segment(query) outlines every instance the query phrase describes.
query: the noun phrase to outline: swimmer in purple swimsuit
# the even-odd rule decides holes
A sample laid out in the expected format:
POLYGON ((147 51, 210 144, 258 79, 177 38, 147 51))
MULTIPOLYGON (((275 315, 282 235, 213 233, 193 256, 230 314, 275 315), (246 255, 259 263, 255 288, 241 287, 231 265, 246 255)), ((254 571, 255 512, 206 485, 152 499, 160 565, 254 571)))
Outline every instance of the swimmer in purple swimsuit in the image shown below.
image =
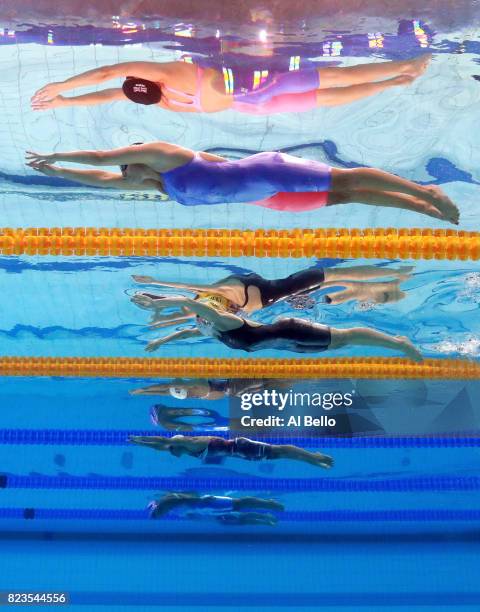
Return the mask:
POLYGON ((333 466, 333 458, 318 452, 311 452, 292 445, 271 444, 242 437, 231 439, 226 439, 214 436, 187 436, 179 434, 170 438, 159 436, 129 436, 129 442, 159 451, 165 451, 177 457, 185 455, 198 458, 204 461, 215 458, 235 457, 250 461, 285 459, 296 460, 327 469, 333 466))
POLYGON ((186 305, 196 316, 196 327, 183 329, 150 342, 145 349, 151 353, 169 341, 204 336, 213 337, 232 349, 250 352, 267 349, 285 350, 300 353, 315 353, 338 349, 348 346, 368 346, 381 347, 402 352, 407 358, 421 362, 422 356, 406 336, 392 336, 367 327, 360 327, 341 329, 315 323, 311 321, 298 318, 280 318, 270 324, 263 324, 216 308, 208 304, 185 297, 164 297, 158 301, 165 308, 179 308, 186 305))
POLYGON ((156 519, 162 516, 191 519, 206 518, 211 518, 223 524, 233 525, 250 524, 260 524, 275 525, 278 518, 270 513, 256 512, 258 510, 267 510, 280 512, 284 510, 284 505, 272 499, 264 499, 253 497, 233 498, 228 496, 208 495, 199 495, 195 493, 169 493, 151 502, 148 506, 150 513, 150 518, 156 519))
POLYGON ((186 206, 246 203, 296 212, 317 207, 356 203, 413 211, 456 224, 460 221, 458 208, 438 186, 424 186, 377 169, 360 167, 349 169, 333 168, 321 162, 297 157, 278 152, 263 152, 233 161, 210 153, 198 152, 166 142, 156 142, 147 144, 137 144, 110 151, 75 151, 67 153, 44 154, 27 151, 27 165, 41 173, 71 180, 84 185, 142 192, 149 190, 165 194, 171 199, 186 206), (55 162, 67 162, 97 166, 120 165, 121 174, 100 170, 76 170, 57 166, 55 162), (312 194, 314 199, 305 203, 302 196, 312 194))
POLYGON ((55 82, 45 85, 32 96, 32 109, 38 111, 69 106, 97 105, 127 99, 135 103, 147 105, 155 104, 164 109, 176 112, 203 112, 210 113, 232 109, 244 113, 258 115, 288 112, 302 112, 318 107, 343 105, 372 96, 391 87, 408 85, 425 72, 431 59, 431 54, 425 54, 413 59, 362 64, 350 67, 315 67, 285 72, 262 70, 260 83, 254 82, 252 74, 250 81, 226 68, 222 70, 179 61, 163 63, 151 62, 128 62, 99 67, 60 82, 55 82), (93 86, 116 78, 125 78, 123 86, 75 96, 65 97, 61 93, 78 87, 93 86))

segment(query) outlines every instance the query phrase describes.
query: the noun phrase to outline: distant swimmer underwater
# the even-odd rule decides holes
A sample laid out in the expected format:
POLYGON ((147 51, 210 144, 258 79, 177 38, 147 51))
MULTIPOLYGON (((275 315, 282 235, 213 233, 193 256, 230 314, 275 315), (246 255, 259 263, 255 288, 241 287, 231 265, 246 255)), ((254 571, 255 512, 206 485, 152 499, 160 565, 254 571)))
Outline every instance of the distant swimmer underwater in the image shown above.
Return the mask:
POLYGON ((240 397, 243 393, 259 391, 269 388, 288 388, 291 384, 289 380, 273 379, 194 379, 185 380, 177 378, 170 382, 153 384, 149 386, 136 389, 130 391, 130 395, 164 396, 168 396, 178 400, 191 399, 211 400, 214 401, 228 397, 240 397))
POLYGON ((194 520, 199 519, 212 519, 224 525, 275 525, 278 521, 277 517, 269 512, 258 512, 258 510, 267 510, 280 512, 284 510, 284 505, 272 499, 265 499, 253 497, 234 498, 230 496, 210 495, 200 495, 196 493, 183 492, 177 493, 166 493, 161 497, 150 502, 148 506, 150 518, 158 519, 164 516, 194 520))
POLYGON ((290 112, 303 112, 319 107, 330 107, 348 104, 377 94, 393 87, 408 86, 426 71, 432 56, 427 53, 414 58, 397 61, 376 62, 347 67, 312 67, 284 72, 273 70, 264 71, 260 84, 253 79, 253 71, 237 69, 233 72, 181 61, 167 62, 135 61, 102 66, 64 80, 47 84, 41 88, 33 95, 31 102, 33 110, 38 111, 74 106, 89 106, 127 100, 142 105, 156 105, 163 109, 175 112, 212 113, 231 109, 245 114, 262 115, 290 112), (64 92, 81 87, 95 86, 119 78, 125 79, 122 85, 75 96, 64 96, 64 92))
POLYGON ((40 173, 73 181, 85 185, 129 191, 151 191, 166 195, 169 199, 185 206, 228 204, 252 204, 281 211, 298 212, 342 204, 359 204, 407 210, 458 225, 460 214, 456 204, 436 185, 425 186, 375 168, 359 167, 346 169, 336 168, 321 162, 272 151, 261 152, 238 160, 231 160, 211 153, 194 151, 174 144, 160 141, 146 144, 139 143, 113 150, 101 151, 77 151, 46 154, 26 151, 27 166, 40 173), (120 166, 120 173, 98 170, 77 170, 58 166, 56 162, 66 162, 95 166, 120 166))
POLYGON ((239 437, 232 439, 226 439, 214 436, 187 436, 179 434, 172 437, 154 436, 129 436, 129 442, 150 448, 154 450, 168 452, 176 457, 187 456, 198 458, 204 461, 216 458, 224 458, 233 457, 253 461, 285 459, 303 462, 315 466, 327 469, 333 466, 333 458, 318 452, 311 452, 289 444, 271 444, 258 441, 254 441, 244 437, 239 437))

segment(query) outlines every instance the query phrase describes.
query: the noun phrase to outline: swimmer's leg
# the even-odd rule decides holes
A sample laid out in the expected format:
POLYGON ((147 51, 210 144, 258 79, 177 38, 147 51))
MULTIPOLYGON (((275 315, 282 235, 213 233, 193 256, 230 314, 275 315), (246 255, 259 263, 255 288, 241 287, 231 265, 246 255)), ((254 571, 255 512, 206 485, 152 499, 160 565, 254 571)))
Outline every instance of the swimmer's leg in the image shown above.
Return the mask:
POLYGON ((325 285, 333 287, 342 285, 345 289, 328 294, 329 304, 338 305, 352 300, 363 301, 369 301, 375 303, 389 303, 399 301, 404 298, 406 294, 400 290, 400 280, 389 281, 385 282, 343 281, 337 280, 325 285))
POLYGON ((365 190, 358 190, 350 192, 331 192, 329 195, 329 206, 338 204, 357 203, 383 207, 397 208, 411 211, 458 224, 458 221, 452 221, 444 216, 442 212, 432 204, 420 198, 401 193, 369 191, 365 190))
POLYGON ((333 467, 333 458, 318 452, 311 452, 293 445, 283 445, 271 445, 269 459, 287 459, 305 462, 315 466, 327 469, 333 467))
POLYGON ((394 350, 398 350, 402 352, 409 358, 415 361, 422 361, 421 353, 414 346, 408 338, 404 336, 394 336, 369 328, 357 327, 346 329, 330 328, 331 336, 331 342, 329 348, 334 350, 342 347, 351 345, 355 346, 359 345, 381 347, 394 350))
POLYGON ((361 281, 380 278, 391 277, 405 279, 409 277, 414 268, 413 266, 401 266, 396 268, 382 267, 371 265, 365 265, 361 266, 331 267, 324 268, 325 284, 331 281, 342 280, 361 281))
POLYGON ((344 169, 332 168, 332 180, 331 191, 343 193, 355 191, 370 192, 388 192, 409 195, 422 200, 436 208, 445 219, 457 224, 459 217, 459 211, 453 202, 438 188, 420 185, 414 182, 375 168, 362 168, 344 169))
POLYGON ((320 107, 327 106, 337 106, 349 103, 372 96, 392 87, 399 86, 408 85, 412 83, 414 79, 408 75, 401 75, 382 81, 370 83, 365 83, 344 87, 332 87, 324 89, 318 89, 316 92, 316 105, 320 107))
POLYGON ((259 509, 266 509, 278 511, 284 511, 284 505, 272 499, 264 499, 253 497, 244 497, 242 498, 238 498, 233 500, 233 509, 236 510, 259 509))
POLYGON ((425 72, 431 60, 432 56, 429 52, 413 59, 398 61, 379 62, 367 64, 361 64, 349 67, 335 67, 319 68, 320 82, 320 88, 343 87, 378 81, 401 75, 408 75, 416 78, 425 72))
POLYGON ((278 113, 297 112, 303 112, 311 110, 317 107, 332 107, 346 104, 375 95, 391 87, 408 85, 415 79, 410 75, 400 75, 387 80, 370 83, 364 83, 343 87, 331 87, 323 89, 317 89, 302 93, 281 94, 273 97, 269 100, 261 103, 254 104, 235 101, 232 108, 244 113, 256 115, 269 115, 278 113))

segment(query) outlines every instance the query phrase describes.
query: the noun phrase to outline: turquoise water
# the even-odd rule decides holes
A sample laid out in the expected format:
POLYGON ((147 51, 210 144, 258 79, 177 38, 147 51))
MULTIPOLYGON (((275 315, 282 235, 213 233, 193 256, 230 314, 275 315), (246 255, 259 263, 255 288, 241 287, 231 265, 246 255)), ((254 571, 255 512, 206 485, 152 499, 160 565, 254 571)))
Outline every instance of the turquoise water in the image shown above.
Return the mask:
MULTIPOLYGON (((251 315, 252 320, 269 323, 283 316, 294 316, 335 327, 368 326, 393 335, 407 335, 426 357, 478 357, 480 349, 480 332, 478 312, 480 301, 480 278, 477 265, 466 262, 393 262, 376 260, 320 261, 305 258, 296 260, 241 258, 220 259, 150 258, 77 258, 23 257, 0 259, 0 272, 4 295, 0 327, 0 352, 5 355, 64 356, 142 356, 147 342, 188 325, 155 330, 149 329, 150 313, 135 306, 129 299, 137 291, 163 292, 161 288, 136 284, 131 275, 146 275, 168 282, 210 284, 232 274, 258 273, 267 279, 282 278, 292 273, 314 266, 334 266, 338 268, 366 264, 395 269, 399 266, 413 266, 412 276, 399 285, 406 295, 401 301, 387 304, 376 304, 368 300, 352 300, 340 305, 324 304, 325 289, 313 293, 315 304, 312 309, 296 310, 284 300, 251 315)), ((284 350, 263 350, 250 354, 229 348, 212 338, 201 338, 173 342, 162 347, 155 354, 162 357, 287 357, 296 355, 284 350)), ((397 355, 388 349, 363 347, 347 347, 333 353, 337 355, 397 355)), ((332 296, 343 287, 340 282, 338 287, 327 292, 332 296)))

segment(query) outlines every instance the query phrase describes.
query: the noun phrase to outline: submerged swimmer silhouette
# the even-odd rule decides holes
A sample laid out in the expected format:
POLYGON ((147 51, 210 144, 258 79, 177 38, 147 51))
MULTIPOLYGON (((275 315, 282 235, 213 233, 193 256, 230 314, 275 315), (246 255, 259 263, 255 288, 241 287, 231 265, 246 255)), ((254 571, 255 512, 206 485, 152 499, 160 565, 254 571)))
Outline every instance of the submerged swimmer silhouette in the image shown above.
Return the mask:
POLYGON ((59 82, 49 83, 37 91, 31 99, 32 109, 38 111, 76 105, 94 105, 128 99, 138 104, 155 105, 174 112, 216 112, 230 109, 249 114, 270 114, 284 112, 302 112, 316 107, 342 105, 371 96, 395 86, 409 85, 427 69, 432 54, 425 54, 412 59, 364 64, 348 67, 316 67, 288 72, 270 71, 266 80, 257 89, 252 80, 250 84, 244 79, 233 79, 233 91, 227 88, 223 72, 217 69, 179 61, 163 63, 151 62, 127 62, 99 67, 59 82), (75 88, 94 85, 118 78, 126 78, 121 88, 116 87, 77 96, 66 97, 60 94, 75 88))
POLYGON ((150 518, 157 519, 164 515, 188 519, 211 518, 221 523, 230 525, 253 524, 275 525, 278 518, 270 513, 254 511, 259 510, 284 511, 284 506, 275 500, 252 497, 234 498, 229 496, 209 495, 199 495, 195 493, 169 493, 153 501, 148 506, 150 513, 150 518))
POLYGON ((327 469, 333 466, 333 458, 318 452, 311 452, 292 445, 274 444, 251 440, 243 437, 239 437, 229 440, 214 436, 187 436, 179 434, 170 438, 159 436, 129 436, 129 442, 155 450, 168 452, 177 457, 185 455, 198 458, 203 461, 214 458, 234 457, 252 461, 287 459, 305 462, 315 466, 327 469))
POLYGON ((27 151, 27 165, 37 171, 50 176, 56 176, 92 186, 137 191, 151 190, 168 195, 170 199, 186 206, 246 203, 275 208, 276 198, 283 198, 279 209, 298 212, 306 208, 301 196, 313 193, 316 201, 309 202, 307 208, 357 203, 383 207, 405 209, 457 224, 459 220, 459 210, 438 186, 423 186, 378 169, 361 167, 349 169, 334 168, 324 163, 277 152, 263 152, 235 161, 205 152, 198 152, 166 142, 133 145, 110 151, 79 151, 45 154, 27 151), (76 170, 59 167, 54 164, 61 161, 97 166, 120 165, 122 174, 95 170, 76 170))

